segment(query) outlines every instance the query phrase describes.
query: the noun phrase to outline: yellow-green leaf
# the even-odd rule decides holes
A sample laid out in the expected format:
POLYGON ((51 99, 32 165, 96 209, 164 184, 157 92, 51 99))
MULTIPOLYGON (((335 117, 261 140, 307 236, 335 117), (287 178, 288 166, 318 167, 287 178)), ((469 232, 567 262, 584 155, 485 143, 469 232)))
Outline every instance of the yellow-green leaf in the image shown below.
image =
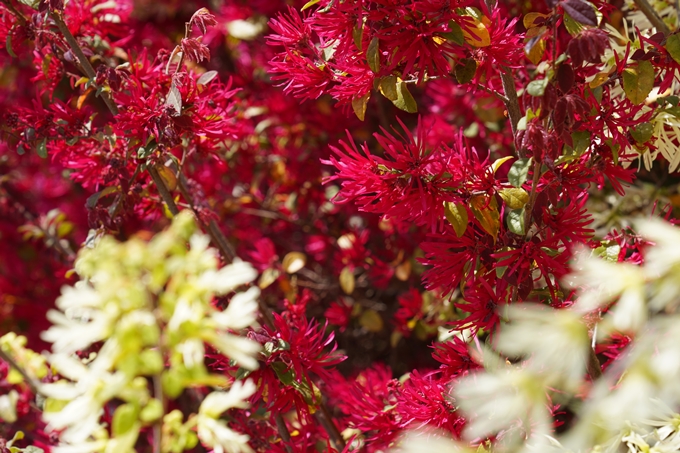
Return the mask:
POLYGON ((306 262, 306 257, 303 253, 299 252, 288 252, 284 257, 282 263, 282 267, 284 271, 290 274, 294 274, 305 266, 306 262))
POLYGON ((301 11, 303 11, 319 3, 321 1, 319 0, 309 0, 301 9, 301 11))
POLYGON ((546 19, 544 18, 550 17, 546 14, 533 12, 530 12, 524 16, 523 21, 524 27, 528 29, 534 26, 534 22, 538 19, 541 18, 546 19))
POLYGON ((177 177, 175 173, 169 168, 164 165, 160 164, 156 164, 155 168, 166 187, 170 191, 174 191, 177 187, 177 177))
POLYGON ((642 104, 646 99, 653 88, 655 77, 654 69, 650 61, 640 60, 632 67, 625 69, 623 73, 623 87, 627 98, 635 104, 642 104))
POLYGON ((492 164, 492 169, 494 174, 505 162, 514 158, 513 156, 507 156, 495 160, 492 164))
POLYGON ((371 332, 380 332, 384 326, 384 322, 382 318, 375 310, 371 309, 366 309, 361 315, 359 319, 359 324, 367 330, 371 332))
POLYGON ((352 99, 352 107, 355 114, 360 121, 364 121, 368 102, 370 98, 370 91, 363 96, 356 98, 352 99))
POLYGON ((446 218, 452 226, 457 236, 462 237, 466 230, 469 221, 466 207, 461 203, 444 202, 444 210, 446 218))
POLYGON ((529 194, 522 188, 507 188, 499 191, 500 196, 504 201, 507 206, 511 209, 521 209, 529 200, 529 194))
POLYGON ((472 212, 482 228, 493 237, 494 241, 496 241, 500 226, 500 218, 497 203, 495 197, 484 195, 475 195, 470 200, 470 207, 472 212))
POLYGON ((279 270, 274 268, 267 268, 260 277, 258 281, 258 286, 260 289, 264 289, 268 287, 275 282, 278 278, 280 274, 279 270))
POLYGON ((380 79, 379 90, 382 95, 388 99, 393 102, 398 99, 397 80, 397 76, 391 75, 380 79))
POLYGON ((345 266, 342 270, 339 277, 339 282, 342 289, 345 293, 349 295, 353 293, 355 286, 355 279, 353 271, 349 267, 345 266))
POLYGON ((676 34, 672 34, 667 38, 665 46, 664 46, 672 58, 678 63, 680 63, 680 35, 676 34))
POLYGON ((409 113, 417 113, 417 104, 415 100, 409 91, 406 83, 402 81, 397 83, 397 99, 392 101, 396 107, 409 113))
POLYGON ((123 435, 133 428, 133 427, 138 421, 139 409, 136 404, 128 403, 119 406, 114 412, 112 420, 112 434, 117 437, 123 435))
POLYGON ((376 74, 380 72, 380 62, 379 39, 376 37, 374 37, 369 44, 366 54, 367 56, 367 61, 370 68, 376 74))
POLYGON ((463 34, 466 42, 473 47, 485 47, 490 45, 491 41, 489 32, 483 20, 489 20, 484 16, 482 21, 472 16, 472 26, 463 28, 463 34))

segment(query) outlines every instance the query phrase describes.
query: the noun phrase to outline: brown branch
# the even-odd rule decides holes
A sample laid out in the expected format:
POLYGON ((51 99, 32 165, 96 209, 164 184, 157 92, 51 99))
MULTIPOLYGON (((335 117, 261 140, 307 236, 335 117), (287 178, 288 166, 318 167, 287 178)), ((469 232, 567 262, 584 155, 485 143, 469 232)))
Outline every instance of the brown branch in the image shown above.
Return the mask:
POLYGON ((667 36, 670 34, 670 30, 647 0, 634 0, 635 5, 639 8, 651 23, 657 30, 663 33, 667 36))
MULTIPOLYGON (((76 56, 80 64, 82 69, 90 80, 94 83, 96 76, 96 72, 77 41, 71 33, 64 21, 57 12, 51 12, 50 16, 55 22, 59 30, 66 40, 69 46, 76 56)), ((112 99, 107 92, 102 92, 102 98, 110 111, 114 116, 118 114, 118 110, 112 99)))
POLYGON ((159 174, 157 170, 153 166, 148 166, 147 169, 155 184, 162 198, 173 216, 178 214, 179 210, 172 196, 159 174))
POLYGON ((597 357, 593 348, 589 347, 589 353, 587 366, 587 370, 588 374, 591 378, 594 381, 602 376, 601 365, 597 357))
POLYGON ((290 444, 291 438, 289 431, 285 422, 283 418, 280 413, 274 414, 274 416, 277 427, 280 435, 285 444, 285 448, 288 453, 292 453, 292 449, 290 444))
POLYGON ((337 450, 340 451, 344 450, 345 446, 345 442, 340 432, 335 424, 331 415, 328 409, 322 400, 319 405, 321 413, 317 412, 316 414, 318 419, 322 425, 329 435, 332 442, 337 450))
POLYGON ((501 72, 501 80, 507 101, 505 103, 512 129, 513 137, 515 137, 517 130, 517 126, 522 116, 518 100, 514 79, 510 72, 501 72))
POLYGON ((530 196, 529 200, 525 208, 525 228, 528 232, 531 220, 532 213, 535 202, 537 195, 537 187, 540 176, 541 162, 537 161, 534 163, 532 184, 530 196))
POLYGON ((0 348, 0 358, 7 363, 13 368, 19 372, 32 392, 32 393, 37 394, 41 393, 39 389, 39 383, 34 380, 10 355, 6 353, 0 348))

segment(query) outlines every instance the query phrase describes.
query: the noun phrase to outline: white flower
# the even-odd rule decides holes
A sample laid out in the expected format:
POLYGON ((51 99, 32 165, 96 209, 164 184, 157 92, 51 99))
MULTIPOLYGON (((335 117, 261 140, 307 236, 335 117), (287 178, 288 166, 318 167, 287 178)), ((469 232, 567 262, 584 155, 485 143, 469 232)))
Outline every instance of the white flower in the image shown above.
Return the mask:
POLYGON ((397 447, 391 450, 394 453, 456 453, 473 452, 470 448, 463 446, 451 439, 445 433, 438 431, 427 430, 425 431, 408 431, 399 438, 396 443, 397 447))
POLYGON ((570 388, 576 388, 580 383, 583 375, 588 354, 589 342, 587 329, 577 314, 568 310, 557 310, 533 304, 522 304, 518 306, 510 306, 507 313, 512 321, 503 327, 497 339, 498 350, 511 357, 532 356, 528 363, 528 367, 549 376, 551 381, 563 382, 570 388))
POLYGON ((7 423, 13 423, 17 420, 16 405, 19 396, 17 391, 13 389, 8 393, 4 395, 0 395, 0 418, 7 423))
POLYGON ((41 385, 40 391, 47 397, 68 402, 59 412, 43 412, 43 418, 50 430, 63 430, 59 436, 63 442, 75 444, 85 442, 100 427, 99 419, 103 411, 103 405, 109 400, 117 395, 128 383, 128 379, 123 372, 110 373, 112 354, 115 354, 115 347, 108 341, 103 347, 96 359, 87 367, 78 360, 64 354, 55 354, 50 357, 50 361, 61 375, 74 381, 73 383, 61 382, 41 385))
POLYGON ((261 349, 261 345, 250 339, 226 333, 220 334, 209 330, 201 332, 201 338, 215 347, 224 355, 236 361, 241 366, 250 370, 258 369, 258 362, 254 357, 261 349))
POLYGON ((572 309, 579 313, 587 313, 603 307, 618 298, 618 303, 609 311, 610 322, 613 328, 625 332, 637 332, 647 320, 647 310, 645 298, 645 287, 646 275, 640 267, 625 263, 613 263, 591 256, 587 250, 582 250, 576 253, 576 261, 573 267, 573 272, 563 280, 566 286, 579 289, 579 298, 572 309))
POLYGON ((212 318, 221 329, 230 329, 239 330, 251 325, 255 322, 257 314, 258 305, 256 300, 260 294, 259 288, 255 287, 251 287, 245 292, 234 295, 230 301, 228 306, 224 311, 213 313, 212 318))
POLYGON ((525 430, 533 424, 532 434, 547 434, 550 423, 550 417, 546 407, 546 388, 537 374, 526 369, 507 367, 494 373, 484 372, 468 375, 459 380, 454 387, 455 401, 464 412, 472 418, 471 423, 465 428, 465 437, 469 439, 488 436, 497 433, 514 425, 519 421, 525 430))
POLYGON ((203 273, 200 277, 197 284, 201 287, 214 291, 217 294, 224 294, 242 285, 253 281, 257 276, 257 271, 253 268, 251 264, 237 259, 232 263, 218 270, 210 270, 203 273))
POLYGON ((246 381, 236 381, 227 392, 213 392, 208 395, 201 404, 197 418, 197 433, 203 444, 214 449, 215 453, 228 453, 251 452, 251 448, 247 444, 249 436, 238 433, 229 428, 224 422, 218 420, 221 414, 231 408, 248 408, 247 398, 255 392, 256 386, 251 380, 246 381))

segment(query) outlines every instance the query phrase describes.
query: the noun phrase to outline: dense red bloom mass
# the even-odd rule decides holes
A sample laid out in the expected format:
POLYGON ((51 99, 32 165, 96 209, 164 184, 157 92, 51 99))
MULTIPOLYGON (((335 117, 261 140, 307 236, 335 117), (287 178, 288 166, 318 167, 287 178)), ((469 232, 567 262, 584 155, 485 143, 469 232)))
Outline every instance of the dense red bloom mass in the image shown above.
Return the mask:
MULTIPOLYGON (((599 1, 523 2, 504 0, 492 5, 478 0, 292 0, 214 1, 84 0, 0 1, 0 173, 0 334, 13 330, 26 334, 32 347, 45 348, 39 336, 62 285, 74 283, 73 265, 77 250, 107 233, 121 240, 158 233, 179 210, 193 210, 225 265, 239 257, 250 262, 259 274, 255 284, 261 289, 259 326, 241 333, 262 344, 257 371, 242 369, 210 352, 208 367, 232 380, 251 378, 257 387, 248 408, 231 408, 226 415, 233 430, 250 436, 249 445, 257 452, 387 451, 406 428, 439 427, 459 439, 466 422, 452 397, 450 383, 481 367, 476 351, 504 325, 507 306, 530 301, 562 309, 574 303, 561 282, 576 246, 586 245, 613 260, 642 264, 647 243, 618 217, 637 212, 658 193, 667 198, 669 219, 679 205, 676 185, 679 103, 674 82, 680 69, 672 38, 637 28, 627 36, 616 7, 599 1), (635 203, 622 198, 635 185, 635 203), (606 23, 631 42, 624 44, 606 23)), ((16 418, 0 420, 0 447, 20 428, 35 445, 49 449, 60 436, 43 432, 30 387, 8 380, 8 365, 0 359, 0 394, 17 391, 16 418)), ((631 338, 614 333, 595 349, 605 368, 618 361, 631 338)), ((190 388, 166 407, 194 414, 207 388, 190 388)), ((144 426, 136 447, 154 450, 152 427, 144 426)), ((572 423, 556 404, 550 408, 555 425, 572 423)), ((108 405, 101 420, 111 425, 115 407, 108 405)), ((212 302, 223 309, 230 301, 229 294, 212 302)))

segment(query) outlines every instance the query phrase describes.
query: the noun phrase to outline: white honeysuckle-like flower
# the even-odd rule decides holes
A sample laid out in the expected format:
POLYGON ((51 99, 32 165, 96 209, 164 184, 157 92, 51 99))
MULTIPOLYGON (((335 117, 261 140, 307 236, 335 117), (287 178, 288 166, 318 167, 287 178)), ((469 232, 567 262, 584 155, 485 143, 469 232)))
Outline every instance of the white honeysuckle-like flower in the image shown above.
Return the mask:
POLYGON ((42 384, 39 391, 47 397, 68 402, 62 409, 56 412, 43 412, 43 419, 48 425, 48 430, 63 430, 60 434, 60 439, 67 443, 81 443, 87 441, 90 437, 100 426, 99 419, 103 411, 103 405, 117 394, 129 383, 129 379, 122 371, 111 373, 112 359, 116 352, 116 347, 111 342, 107 342, 102 348, 96 358, 87 366, 72 356, 64 354, 52 354, 48 360, 61 375, 73 381, 42 384))
POLYGON ((516 425, 518 420, 525 429, 531 425, 533 435, 548 434, 551 418, 547 408, 546 388, 540 375, 530 370, 508 366, 493 372, 479 372, 462 377, 454 386, 454 395, 456 403, 471 420, 463 433, 466 439, 484 438, 516 425))
POLYGON ((95 342, 105 339, 110 333, 112 324, 114 320, 109 312, 103 311, 104 301, 100 293, 84 281, 79 281, 73 287, 63 286, 61 296, 57 298, 56 305, 59 310, 48 310, 47 317, 53 325, 41 334, 41 338, 45 341, 53 343, 54 352, 72 353, 78 350, 85 349, 95 342))
POLYGON ((210 330, 199 332, 201 338, 216 348, 224 355, 234 360, 242 367, 250 370, 254 370, 258 368, 258 363, 254 356, 261 350, 261 345, 253 340, 235 335, 224 333, 220 334, 210 330))
POLYGON ((257 272, 250 263, 239 260, 235 260, 234 262, 218 270, 214 270, 205 272, 201 275, 197 283, 200 287, 204 287, 218 294, 224 294, 235 289, 244 284, 252 282, 257 276, 257 272))
POLYGON ((395 443, 395 447, 389 451, 393 453, 472 453, 474 450, 455 441, 447 433, 437 430, 414 430, 408 431, 400 436, 395 443))
POLYGON ((212 318, 219 327, 223 329, 227 329, 240 330, 245 328, 254 324, 256 320, 258 307, 257 300, 260 294, 259 287, 251 287, 247 291, 234 295, 225 310, 221 312, 213 312, 212 318))
MULTIPOLYGON (((576 259, 572 266, 573 272, 563 279, 563 283, 567 286, 579 290, 579 297, 572 309, 578 313, 588 313, 601 308, 618 299, 617 303, 608 313, 608 325, 603 326, 626 332, 636 332, 643 326, 647 319, 646 292, 646 276, 644 271, 638 266, 626 263, 612 263, 600 258, 591 256, 591 251, 582 249, 575 253, 576 259)), ((609 329, 603 328, 600 332, 604 334, 609 329)))
POLYGON ((17 419, 16 404, 18 400, 19 396, 18 392, 13 389, 6 394, 0 396, 0 418, 7 423, 14 423, 17 419))
POLYGON ((527 367, 544 374, 551 383, 561 383, 570 388, 575 388, 580 385, 584 371, 590 345, 587 329, 578 313, 568 310, 558 310, 535 304, 522 304, 508 307, 506 314, 511 321, 502 328, 497 338, 497 347, 499 351, 510 357, 524 356, 531 359, 526 362, 527 367))
POLYGON ((108 440, 104 439, 100 439, 102 440, 88 441, 71 444, 61 444, 50 448, 51 453, 95 453, 106 452, 108 440))
POLYGON ((229 453, 252 452, 252 450, 248 445, 249 436, 237 432, 229 428, 225 422, 218 420, 222 413, 232 408, 244 408, 248 407, 247 399, 256 391, 256 385, 251 380, 235 381, 227 392, 212 392, 203 400, 196 419, 198 436, 204 445, 214 449, 215 453, 229 453))

